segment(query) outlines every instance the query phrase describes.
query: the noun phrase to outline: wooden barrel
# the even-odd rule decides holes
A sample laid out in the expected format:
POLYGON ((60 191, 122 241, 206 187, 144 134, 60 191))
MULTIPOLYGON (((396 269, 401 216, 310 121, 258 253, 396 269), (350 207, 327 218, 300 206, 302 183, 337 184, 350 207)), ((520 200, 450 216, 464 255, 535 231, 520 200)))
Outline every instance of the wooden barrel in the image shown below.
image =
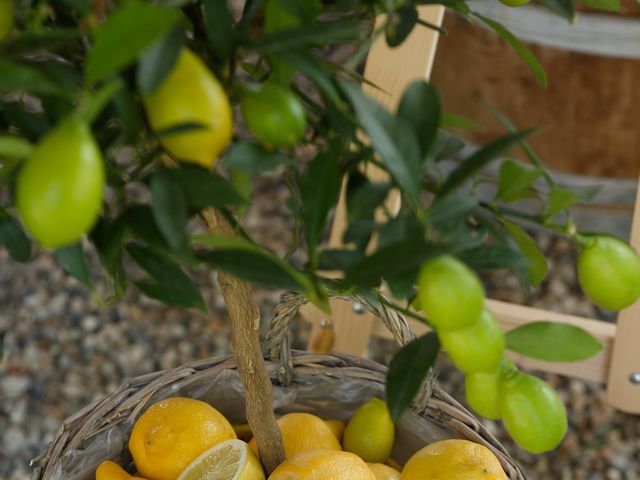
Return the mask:
POLYGON ((486 127, 481 132, 461 132, 470 140, 478 142, 488 140, 504 133, 504 129, 496 122, 480 103, 481 99, 496 107, 521 128, 536 126, 545 127, 530 142, 546 163, 555 170, 594 177, 637 179, 640 172, 640 136, 637 131, 638 108, 640 104, 640 21, 636 18, 639 9, 630 1, 623 6, 628 15, 613 15, 581 11, 573 26, 539 6, 527 6, 515 9, 502 6, 497 1, 473 2, 473 9, 504 24, 525 42, 545 68, 548 78, 548 88, 540 86, 527 67, 498 35, 484 27, 451 13, 447 14, 444 25, 450 34, 442 36, 435 62, 432 79, 442 93, 446 111, 467 116, 486 127))

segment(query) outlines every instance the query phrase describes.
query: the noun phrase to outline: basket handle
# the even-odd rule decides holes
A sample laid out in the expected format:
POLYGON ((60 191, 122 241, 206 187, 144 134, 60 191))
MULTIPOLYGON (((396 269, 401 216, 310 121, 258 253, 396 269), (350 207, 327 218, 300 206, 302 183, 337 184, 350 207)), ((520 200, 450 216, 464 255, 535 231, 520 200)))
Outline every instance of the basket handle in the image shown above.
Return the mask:
MULTIPOLYGON (((291 383, 293 375, 293 362, 290 345, 289 327, 301 307, 308 303, 308 299, 298 292, 288 291, 282 294, 279 304, 275 307, 274 314, 270 329, 262 342, 263 352, 273 360, 280 358, 280 365, 278 369, 278 378, 280 382, 286 385, 291 383)), ((380 319, 391 333, 398 344, 403 346, 417 337, 404 318, 396 311, 380 302, 373 301, 368 297, 357 294, 353 294, 349 296, 332 295, 332 297, 361 304, 365 308, 372 314, 380 319)))

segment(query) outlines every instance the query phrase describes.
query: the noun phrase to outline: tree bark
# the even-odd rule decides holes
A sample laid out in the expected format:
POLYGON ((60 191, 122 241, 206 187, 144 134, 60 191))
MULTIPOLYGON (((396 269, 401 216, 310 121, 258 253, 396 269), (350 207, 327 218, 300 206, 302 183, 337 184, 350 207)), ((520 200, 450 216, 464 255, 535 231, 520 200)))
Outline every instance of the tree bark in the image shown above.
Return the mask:
MULTIPOLYGON (((260 312, 254 300, 251 287, 248 283, 224 272, 218 271, 218 282, 230 316, 232 328, 232 346, 236 359, 240 376, 246 392, 246 406, 247 420, 256 439, 261 461, 269 475, 285 458, 281 435, 273 412, 271 380, 266 369, 260 345, 259 331, 260 327, 260 312)), ((212 209, 203 210, 202 217, 210 233, 230 238, 235 236, 235 232, 221 213, 212 209)))

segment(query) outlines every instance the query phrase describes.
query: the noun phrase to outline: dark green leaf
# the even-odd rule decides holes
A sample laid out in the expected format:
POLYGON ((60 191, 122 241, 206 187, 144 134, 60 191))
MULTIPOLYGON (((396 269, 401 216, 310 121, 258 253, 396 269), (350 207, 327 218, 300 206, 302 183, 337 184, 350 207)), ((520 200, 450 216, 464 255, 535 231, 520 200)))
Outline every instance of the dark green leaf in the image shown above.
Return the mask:
POLYGON ((183 248, 187 245, 187 234, 186 230, 188 219, 187 201, 180 185, 173 177, 172 172, 166 168, 162 168, 155 173, 151 179, 150 188, 152 195, 152 212, 156 224, 173 250, 179 250, 183 248))
POLYGON ((575 20, 575 11, 574 6, 572 0, 542 0, 542 2, 547 8, 556 14, 566 18, 569 22, 573 23, 575 20))
POLYGON ((413 214, 405 214, 402 212, 385 224, 381 226, 378 233, 377 244, 379 249, 401 242, 408 238, 420 238, 424 237, 424 226, 417 220, 413 214))
POLYGON ((361 250, 365 249, 369 243, 373 234, 379 226, 375 220, 371 219, 363 219, 361 220, 353 220, 349 221, 348 227, 343 235, 343 243, 348 244, 355 243, 356 249, 361 250))
POLYGON ((171 170, 171 174, 180 186, 189 207, 193 210, 198 211, 205 207, 211 207, 220 208, 233 205, 240 205, 246 203, 246 199, 233 185, 223 178, 215 173, 209 171, 197 166, 184 164, 175 170, 171 170))
POLYGON ((523 325, 510 331, 506 334, 507 348, 524 356, 541 360, 557 362, 572 362, 585 360, 593 356, 602 350, 602 344, 587 331, 574 325, 556 322, 544 321, 538 321, 523 325))
POLYGON ((135 205, 128 208, 123 215, 124 221, 136 237, 144 242, 161 250, 169 248, 169 246, 160 230, 155 222, 151 208, 145 205, 135 205))
POLYGON ((479 149, 461 163, 449 176, 439 191, 439 195, 443 196, 449 192, 462 184, 469 178, 483 168, 489 163, 510 148, 532 133, 533 129, 525 131, 507 135, 498 139, 479 149))
POLYGON ((26 91, 34 94, 51 95, 67 95, 66 91, 59 85, 41 71, 35 63, 31 65, 13 62, 4 58, 0 58, 0 93, 6 93, 16 91, 26 91))
POLYGON ((547 87, 547 78, 544 69, 532 52, 526 47, 508 30, 500 23, 476 13, 472 14, 479 18, 503 38, 514 50, 518 55, 529 67, 534 74, 538 81, 543 87, 547 87))
POLYGON ((66 4, 70 8, 82 17, 88 16, 91 12, 91 3, 84 0, 62 0, 62 3, 66 4))
POLYGON ((290 14, 298 18, 303 22, 307 24, 311 23, 316 19, 318 12, 319 0, 277 0, 278 3, 290 14))
POLYGON ((140 57, 137 70, 137 83, 141 93, 148 96, 154 89, 160 85, 175 64, 183 44, 184 36, 183 28, 178 27, 173 29, 166 35, 158 40, 143 52, 140 57))
POLYGON ((388 195, 390 187, 389 183, 373 183, 369 181, 367 177, 357 171, 348 177, 347 190, 347 197, 346 195, 348 217, 350 221, 369 219, 374 219, 374 210, 384 202, 388 195))
POLYGON ((134 282, 139 289, 148 296, 156 299, 168 305, 185 308, 193 307, 203 311, 207 310, 205 303, 197 287, 191 278, 185 274, 179 266, 168 258, 148 248, 138 245, 132 244, 127 246, 127 250, 139 266, 147 272, 152 278, 154 282, 142 281, 134 282))
POLYGON ((335 103, 339 101, 339 97, 337 89, 334 84, 330 72, 330 64, 317 57, 311 52, 287 52, 280 55, 283 60, 290 64, 313 81, 324 94, 335 103))
POLYGON ((529 264, 528 260, 520 251, 508 246, 500 245, 483 246, 463 252, 458 255, 459 259, 468 265, 472 269, 480 272, 511 268, 523 267, 528 268, 529 264))
POLYGON ((270 172, 281 166, 288 166, 293 165, 293 160, 289 157, 276 151, 272 152, 267 151, 257 143, 248 141, 235 143, 230 147, 225 156, 223 163, 225 167, 237 170, 241 170, 255 174, 260 174, 270 172))
POLYGON ((130 142, 136 140, 142 127, 144 121, 142 117, 140 107, 135 96, 126 84, 114 95, 113 102, 117 118, 121 120, 124 133, 124 140, 130 142))
POLYGON ((359 120, 376 150, 380 155, 385 165, 400 187, 411 196, 417 197, 422 179, 420 151, 417 138, 409 122, 403 117, 394 117, 382 107, 373 100, 365 95, 358 86, 346 81, 340 81, 340 85, 350 99, 359 120))
POLYGON ((467 217, 478 207, 478 199, 466 192, 454 192, 443 197, 437 197, 429 209, 428 217, 430 224, 437 228, 440 228, 447 224, 455 223, 463 221, 467 217))
POLYGON ((330 210, 335 204, 341 187, 340 162, 341 146, 337 145, 321 152, 312 160, 301 182, 300 188, 302 203, 302 214, 308 251, 312 260, 316 257, 316 248, 322 237, 330 210))
POLYGON ((415 5, 404 5, 399 8, 390 16, 385 29, 387 44, 391 47, 396 47, 403 43, 412 31, 416 24, 418 19, 418 13, 415 5))
POLYGON ((249 207, 252 190, 252 182, 250 174, 247 172, 239 170, 231 170, 231 183, 233 187, 240 195, 243 201, 237 211, 237 217, 242 218, 249 207))
POLYGON ((384 279, 391 293, 394 298, 406 298, 413 293, 415 282, 419 272, 419 268, 416 268, 408 272, 400 275, 390 276, 385 276, 384 279))
POLYGON ((0 243, 4 245, 11 257, 17 261, 22 262, 27 262, 31 257, 31 245, 30 241, 15 220, 9 216, 5 216, 0 219, 0 243))
POLYGON ((408 273, 427 260, 449 252, 449 248, 426 243, 421 237, 410 237, 380 249, 348 270, 346 276, 346 282, 363 287, 372 287, 378 285, 382 277, 390 277, 408 273))
POLYGON ((465 146, 465 141, 450 133, 443 130, 439 130, 435 139, 433 147, 429 153, 428 158, 435 161, 448 160, 456 157, 462 150, 465 146))
POLYGON ((620 12, 620 0, 580 0, 580 4, 581 3, 589 7, 606 11, 615 12, 620 12))
POLYGON ((151 138, 159 140, 165 137, 173 135, 178 133, 191 132, 208 128, 209 127, 205 124, 197 122, 185 122, 178 124, 169 126, 151 134, 151 138))
POLYGON ((231 55, 233 47, 234 34, 233 29, 233 18, 229 10, 227 1, 215 0, 203 0, 203 9, 206 35, 210 46, 218 62, 221 63, 225 62, 231 55))
POLYGON ((318 266, 319 270, 332 271, 343 271, 352 267, 363 258, 363 254, 359 250, 337 249, 333 249, 329 250, 324 250, 319 253, 318 266))
POLYGON ((123 265, 123 242, 124 236, 127 230, 126 217, 120 216, 116 220, 111 221, 101 218, 91 233, 91 238, 99 255, 101 262, 113 281, 117 294, 120 295, 124 292, 125 280, 125 275, 123 265))
POLYGON ((509 159, 504 161, 500 168, 498 190, 495 197, 505 202, 509 202, 523 198, 529 195, 531 185, 544 173, 540 169, 528 166, 517 161, 509 159))
POLYGON ((132 2, 114 12, 95 34, 93 46, 88 55, 86 66, 86 75, 88 83, 95 83, 105 79, 116 72, 134 62, 140 54, 173 28, 180 18, 178 9, 143 3, 132 2))
POLYGON ((429 333, 408 343, 397 353, 390 363, 386 381, 386 392, 387 402, 391 416, 394 422, 398 421, 404 412, 410 405, 422 386, 431 367, 435 364, 440 348, 439 339, 434 331, 429 333))
POLYGON ((353 40, 357 39, 365 35, 367 31, 361 23, 350 21, 330 21, 302 27, 285 29, 265 36, 261 38, 259 43, 254 44, 252 48, 255 52, 272 54, 284 52, 290 50, 295 50, 307 48, 311 46, 324 44, 329 42, 333 43, 338 41, 353 40))
POLYGON ((89 270, 87 266, 84 253, 81 244, 77 243, 66 247, 60 248, 55 251, 56 258, 65 270, 68 273, 89 289, 93 289, 93 285, 91 281, 89 270))
POLYGON ((404 93, 398 108, 398 115, 404 117, 410 122, 419 141, 422 157, 423 159, 432 147, 436 137, 441 119, 442 110, 440 97, 437 91, 433 85, 424 81, 415 81, 406 89, 404 93))
POLYGON ((505 221, 504 226, 525 256, 529 259, 529 266, 527 270, 530 282, 533 286, 538 286, 544 278, 548 269, 546 258, 538 246, 528 233, 518 225, 505 221))
POLYGON ((271 288, 286 288, 307 289, 312 285, 306 276, 278 258, 273 254, 247 241, 240 238, 231 239, 211 236, 199 236, 192 239, 195 244, 211 246, 214 250, 200 252, 197 257, 202 261, 245 280, 271 288))

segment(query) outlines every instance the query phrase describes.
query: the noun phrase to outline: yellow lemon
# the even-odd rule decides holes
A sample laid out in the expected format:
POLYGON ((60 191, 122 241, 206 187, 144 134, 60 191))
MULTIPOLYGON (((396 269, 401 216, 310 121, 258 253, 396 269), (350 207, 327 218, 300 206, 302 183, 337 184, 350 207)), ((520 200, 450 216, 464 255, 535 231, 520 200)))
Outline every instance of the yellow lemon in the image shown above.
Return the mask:
POLYGON ((343 446, 345 450, 356 454, 367 462, 376 463, 384 463, 388 458, 393 445, 395 434, 395 428, 386 403, 378 398, 373 398, 358 408, 347 424, 343 437, 343 446))
POLYGON ((423 448, 413 455, 404 467, 401 476, 401 480, 458 480, 462 479, 469 480, 509 480, 495 455, 487 448, 471 441, 454 439, 435 442, 423 448))
POLYGON ((328 420, 324 420, 324 421, 334 434, 340 443, 341 442, 346 425, 344 421, 333 419, 328 420))
POLYGON ((244 441, 238 440, 227 440, 208 450, 191 463, 179 476, 177 480, 265 480, 265 474, 257 457, 244 441))
MULTIPOLYGON (((286 457, 290 457, 300 452, 317 449, 332 450, 342 450, 340 443, 329 426, 320 418, 314 415, 306 413, 289 413, 279 418, 278 423, 282 436, 286 457)), ((255 437, 249 444, 253 451, 257 453, 257 447, 255 437)))
POLYGON ((133 476, 127 472, 121 467, 117 464, 111 461, 106 461, 101 464, 97 467, 95 479, 98 480, 145 480, 140 477, 133 476))
POLYGON ((369 468, 374 474, 376 480, 400 480, 400 472, 397 470, 387 465, 379 463, 368 463, 369 468))
POLYGON ((225 91, 211 71, 207 67, 194 53, 185 48, 181 52, 174 66, 160 85, 144 99, 144 104, 150 124, 155 132, 188 123, 201 124, 202 128, 172 133, 163 136, 160 141, 167 150, 178 159, 198 164, 209 169, 216 161, 232 139, 233 121, 232 109, 225 91))
POLYGON ((332 450, 311 450, 295 454, 277 467, 269 477, 270 480, 376 480, 376 478, 365 462, 357 456, 351 453, 332 450))
POLYGON ((224 441, 237 438, 233 428, 223 415, 207 403, 189 398, 173 397, 154 404, 141 415, 134 426, 129 441, 129 449, 139 472, 151 480, 175 480, 190 463, 210 448, 224 441))

